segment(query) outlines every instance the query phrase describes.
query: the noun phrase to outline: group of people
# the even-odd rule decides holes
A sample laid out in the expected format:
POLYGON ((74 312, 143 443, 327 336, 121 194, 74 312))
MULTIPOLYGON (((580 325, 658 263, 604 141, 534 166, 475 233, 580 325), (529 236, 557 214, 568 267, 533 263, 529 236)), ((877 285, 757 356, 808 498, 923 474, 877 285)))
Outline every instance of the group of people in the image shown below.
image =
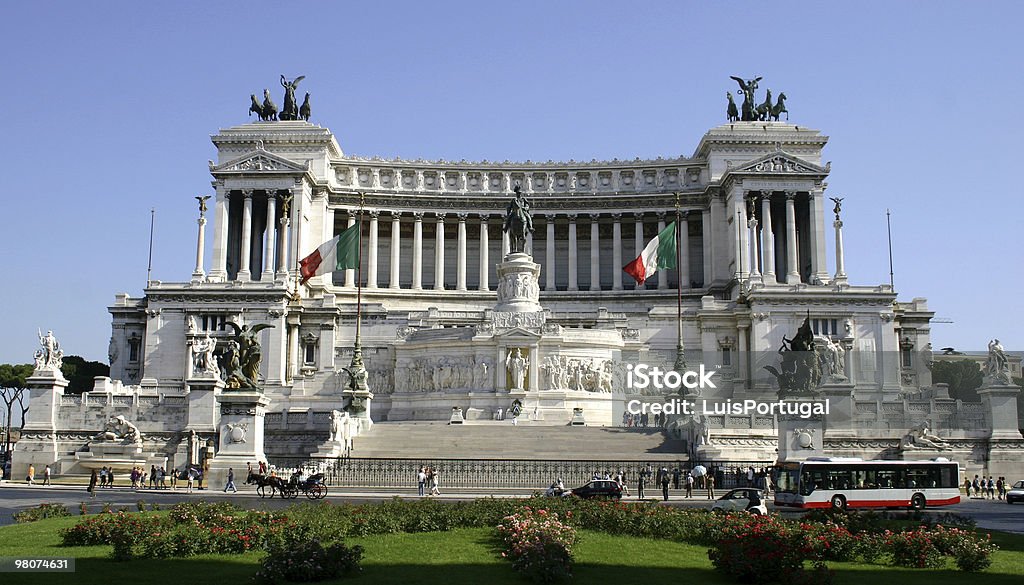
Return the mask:
POLYGON ((751 487, 761 489, 767 493, 773 490, 772 484, 771 475, 768 469, 763 467, 757 471, 752 465, 745 470, 738 467, 735 470, 736 484, 739 487, 751 487))
POLYGON ((418 496, 426 496, 441 495, 439 489, 439 471, 435 468, 425 466, 420 468, 417 474, 418 492, 418 496))
POLYGON ((991 475, 987 479, 976 474, 972 480, 966 479, 964 483, 965 493, 970 497, 998 500, 1004 500, 1008 487, 1005 477, 1001 477, 994 479, 991 475))
MULTIPOLYGON (((34 465, 30 463, 26 478, 28 485, 35 485, 35 478, 36 470, 34 465)), ((43 472, 43 480, 42 485, 47 486, 51 485, 51 466, 46 465, 43 472)))
POLYGON ((645 488, 653 481, 655 487, 660 486, 663 500, 669 500, 670 487, 676 490, 684 489, 686 498, 692 498, 695 489, 706 491, 707 499, 715 499, 715 483, 714 470, 705 470, 703 474, 693 469, 684 472, 681 468, 677 467, 670 471, 667 467, 663 466, 655 472, 650 465, 638 472, 637 489, 638 499, 645 499, 645 488))
MULTIPOLYGON (((622 419, 622 426, 629 428, 647 428, 651 426, 652 418, 649 413, 645 412, 635 414, 628 412, 624 412, 622 419)), ((659 428, 664 427, 668 422, 668 416, 661 413, 655 413, 653 416, 653 428, 659 428)))
MULTIPOLYGON (((176 489, 178 478, 186 480, 186 486, 188 493, 198 484, 198 489, 203 489, 202 483, 204 475, 202 469, 192 465, 183 466, 180 470, 171 470, 153 465, 148 472, 142 467, 133 467, 129 475, 132 489, 145 489, 147 485, 151 489, 176 489), (170 477, 170 487, 166 480, 170 477)), ((97 488, 113 488, 115 476, 113 468, 105 466, 98 470, 93 468, 87 489, 94 498, 97 488)))

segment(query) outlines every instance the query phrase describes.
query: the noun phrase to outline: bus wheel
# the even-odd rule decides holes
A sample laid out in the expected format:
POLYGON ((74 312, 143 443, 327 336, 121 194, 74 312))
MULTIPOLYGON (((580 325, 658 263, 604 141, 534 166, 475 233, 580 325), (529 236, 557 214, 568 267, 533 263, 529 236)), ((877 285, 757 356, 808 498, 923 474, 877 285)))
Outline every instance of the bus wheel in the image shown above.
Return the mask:
POLYGON ((847 506, 847 502, 844 496, 840 495, 834 495, 831 500, 831 506, 833 510, 845 510, 847 506))
POLYGON ((917 493, 919 494, 914 494, 911 500, 910 508, 917 511, 925 509, 926 505, 926 500, 923 494, 917 493))

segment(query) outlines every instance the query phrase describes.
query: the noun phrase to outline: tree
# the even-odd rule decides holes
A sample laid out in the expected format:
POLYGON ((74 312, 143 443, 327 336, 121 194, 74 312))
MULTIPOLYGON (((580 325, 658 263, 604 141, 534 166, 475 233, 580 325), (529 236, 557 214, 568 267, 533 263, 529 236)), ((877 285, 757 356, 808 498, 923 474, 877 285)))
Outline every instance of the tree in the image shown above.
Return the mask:
POLYGON ((29 364, 0 364, 0 397, 3 401, 6 412, 5 453, 10 453, 11 431, 13 424, 13 412, 16 403, 21 411, 21 424, 18 429, 23 428, 25 418, 28 408, 28 396, 27 378, 32 375, 34 368, 29 364))
POLYGON ((980 397, 977 392, 983 381, 983 374, 980 366, 977 362, 966 359, 951 361, 935 361, 932 368, 932 376, 933 384, 943 383, 949 384, 950 397, 968 402, 980 402, 980 397))
POLYGON ((110 372, 109 366, 100 362, 88 361, 78 355, 70 355, 63 358, 62 373, 69 382, 65 392, 69 394, 79 394, 83 392, 91 391, 94 387, 94 378, 100 376, 109 376, 110 372))

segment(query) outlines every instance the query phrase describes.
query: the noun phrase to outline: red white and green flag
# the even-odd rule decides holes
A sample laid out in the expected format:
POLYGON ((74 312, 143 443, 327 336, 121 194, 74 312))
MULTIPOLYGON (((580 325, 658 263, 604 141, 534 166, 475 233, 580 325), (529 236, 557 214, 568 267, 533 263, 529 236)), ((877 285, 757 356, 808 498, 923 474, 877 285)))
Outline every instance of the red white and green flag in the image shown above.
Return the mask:
POLYGON ((322 244, 311 254, 300 261, 301 282, 304 283, 312 277, 336 271, 357 268, 359 264, 359 245, 360 223, 357 222, 332 239, 322 244))
POLYGON ((656 237, 649 241, 639 256, 624 267, 624 271, 635 279, 638 285, 643 283, 650 278, 660 269, 666 269, 675 268, 677 264, 676 223, 673 222, 660 232, 656 237))

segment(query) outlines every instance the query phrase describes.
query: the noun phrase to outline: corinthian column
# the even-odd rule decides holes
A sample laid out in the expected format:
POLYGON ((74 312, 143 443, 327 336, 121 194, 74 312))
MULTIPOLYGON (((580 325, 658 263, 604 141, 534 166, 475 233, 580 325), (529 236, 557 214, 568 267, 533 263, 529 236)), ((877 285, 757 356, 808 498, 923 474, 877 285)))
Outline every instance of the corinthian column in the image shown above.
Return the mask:
POLYGON ((263 268, 261 281, 268 282, 274 279, 274 249, 275 239, 274 235, 275 225, 274 219, 276 215, 276 194, 272 191, 267 191, 267 206, 266 229, 264 243, 263 268))
POLYGON ((251 262, 252 228, 252 201, 253 189, 247 189, 242 191, 244 199, 241 236, 242 238, 241 245, 241 255, 240 265, 237 276, 237 280, 245 282, 250 280, 251 276, 250 266, 251 262))
MULTIPOLYGON (((635 235, 634 239, 635 257, 639 257, 641 254, 645 246, 644 237, 644 229, 643 212, 635 213, 635 235)), ((634 289, 640 289, 645 288, 645 284, 636 284, 634 289)))
POLYGON ((555 256, 555 215, 545 215, 546 231, 546 256, 545 269, 546 273, 545 278, 545 290, 552 291, 557 289, 556 283, 555 256))
POLYGON ((444 230, 444 225, 445 215, 442 213, 438 213, 436 226, 435 251, 435 275, 434 290, 445 290, 445 285, 444 281, 445 267, 444 262, 445 258, 444 249, 444 241, 445 237, 444 230))
POLYGON ((599 226, 599 214, 591 214, 590 255, 590 291, 601 291, 600 275, 599 226))
POLYGON ((623 264, 621 244, 621 213, 612 213, 613 225, 613 290, 623 290, 622 277, 622 270, 623 264))
POLYGON ((679 242, 679 261, 678 270, 680 277, 680 284, 681 290, 687 290, 691 289, 690 272, 689 243, 689 212, 684 211, 680 215, 680 222, 677 227, 679 242))
POLYGON ((778 283, 775 271, 775 251, 774 238, 771 214, 771 196, 772 192, 769 190, 761 190, 761 218, 762 252, 764 269, 763 272, 763 279, 765 283, 769 285, 778 283))
POLYGON ((578 291, 577 258, 577 241, 576 224, 577 214, 571 214, 567 216, 569 221, 568 266, 568 291, 578 291))
MULTIPOLYGON (((656 272, 657 278, 657 289, 668 289, 668 270, 659 270, 656 272)), ((659 234, 665 230, 666 226, 666 216, 665 212, 660 212, 657 214, 658 220, 657 228, 659 234)))
POLYGON ((786 284, 796 284, 800 282, 800 276, 798 266, 797 239, 796 229, 795 206, 795 199, 796 195, 795 191, 786 191, 786 217, 787 239, 787 269, 786 284))
POLYGON ((413 249, 413 263, 412 288, 416 290, 422 290, 422 226, 423 212, 414 212, 413 249))
POLYGON ((390 257, 390 270, 389 289, 400 289, 400 233, 401 227, 400 216, 400 212, 393 211, 392 215, 390 257))
POLYGON ((197 244, 196 267, 193 274, 193 281, 199 281, 203 279, 205 274, 203 262, 204 258, 205 238, 205 229, 206 221, 205 214, 201 209, 200 216, 197 221, 198 227, 197 244))
POLYGON ((289 266, 289 254, 288 237, 290 225, 290 211, 287 203, 290 199, 292 191, 289 189, 282 202, 282 213, 279 222, 279 233, 278 256, 277 279, 282 280, 287 280, 289 266))
POLYGON ((457 216, 458 220, 457 231, 457 289, 461 291, 467 290, 466 277, 466 258, 467 254, 466 245, 466 221, 468 214, 460 212, 457 216))
POLYGON ((478 289, 482 291, 489 291, 489 215, 484 214, 480 216, 479 257, 480 257, 479 268, 480 277, 478 289))
POLYGON ((367 288, 377 288, 378 284, 378 223, 379 211, 373 210, 368 213, 370 218, 369 223, 368 248, 367 277, 366 284, 367 288))
POLYGON ((748 241, 749 241, 750 267, 750 282, 763 283, 759 267, 758 243, 757 232, 758 222, 755 215, 756 203, 756 195, 750 195, 750 201, 747 225, 749 230, 748 241))
POLYGON ((209 276, 211 281, 222 282, 227 279, 226 262, 228 244, 229 192, 218 186, 216 193, 215 208, 215 238, 213 246, 212 263, 212 269, 209 276))
MULTIPOLYGON (((344 287, 351 288, 355 286, 355 269, 346 269, 344 272, 344 287)), ((348 213, 349 215, 347 221, 347 228, 351 228, 356 224, 356 219, 351 209, 348 213)), ((327 275, 328 282, 330 282, 331 276, 327 275)))

